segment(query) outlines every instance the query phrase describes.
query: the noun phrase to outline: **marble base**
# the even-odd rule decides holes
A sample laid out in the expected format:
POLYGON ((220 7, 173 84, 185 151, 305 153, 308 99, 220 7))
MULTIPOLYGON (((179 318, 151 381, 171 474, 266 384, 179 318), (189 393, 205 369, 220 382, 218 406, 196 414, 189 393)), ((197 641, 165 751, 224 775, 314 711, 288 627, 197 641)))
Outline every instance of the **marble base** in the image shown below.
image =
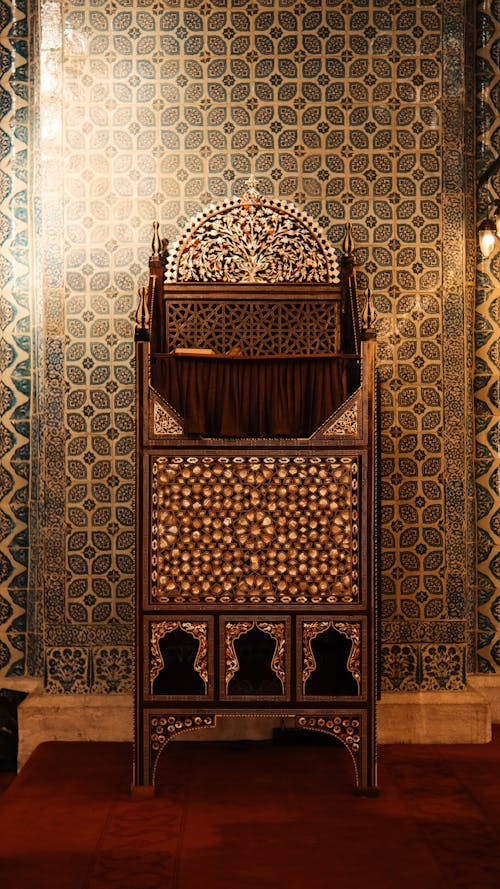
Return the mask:
POLYGON ((401 743, 465 744, 478 743, 488 743, 491 739, 491 708, 487 699, 477 690, 468 686, 465 690, 453 692, 440 691, 432 692, 398 693, 389 693, 383 696, 378 709, 377 730, 378 744, 401 743))
POLYGON ((116 694, 104 695, 48 695, 42 689, 32 694, 21 703, 18 709, 18 768, 22 767, 37 746, 45 741, 131 741, 133 737, 133 695, 120 695, 116 694))
POLYGON ((476 674, 468 676, 468 682, 469 686, 481 694, 489 703, 491 711, 491 722, 494 724, 500 724, 500 674, 476 674))
MULTIPOLYGON (((378 707, 378 744, 397 743, 487 743, 491 738, 491 724, 500 720, 500 676, 473 676, 466 690, 454 692, 391 693, 383 695, 378 707)), ((18 708, 19 738, 18 764, 22 766, 36 747, 46 741, 131 741, 133 737, 133 700, 131 695, 76 695, 58 696, 45 694, 39 681, 21 680, 9 680, 8 687, 31 692, 18 708)), ((180 734, 177 740, 265 740, 270 738, 275 727, 293 726, 293 721, 279 718, 231 717, 219 717, 216 728, 180 734)))

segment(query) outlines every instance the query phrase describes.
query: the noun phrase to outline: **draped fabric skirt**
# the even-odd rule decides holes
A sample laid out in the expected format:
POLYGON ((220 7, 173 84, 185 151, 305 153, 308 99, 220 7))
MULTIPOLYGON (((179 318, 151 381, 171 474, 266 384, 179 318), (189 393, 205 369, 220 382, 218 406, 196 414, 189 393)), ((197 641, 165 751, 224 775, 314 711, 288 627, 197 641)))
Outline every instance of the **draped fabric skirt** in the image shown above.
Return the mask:
POLYGON ((185 433, 216 437, 308 437, 321 426, 359 385, 359 363, 356 358, 345 358, 341 356, 281 356, 261 358, 237 358, 194 356, 157 356, 152 359, 151 384, 178 413, 183 419, 185 433))

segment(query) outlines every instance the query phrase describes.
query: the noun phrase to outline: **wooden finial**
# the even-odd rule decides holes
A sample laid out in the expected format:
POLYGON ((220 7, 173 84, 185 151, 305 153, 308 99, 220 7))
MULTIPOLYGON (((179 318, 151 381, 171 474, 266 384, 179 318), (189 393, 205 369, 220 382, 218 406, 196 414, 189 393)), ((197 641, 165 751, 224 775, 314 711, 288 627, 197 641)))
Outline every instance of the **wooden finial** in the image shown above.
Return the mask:
POLYGON ((362 315, 362 322, 364 330, 369 331, 373 330, 376 314, 373 302, 372 293, 371 289, 367 288, 365 291, 365 303, 362 315))
POLYGON ((153 235, 151 247, 152 251, 151 259, 158 259, 160 255, 161 247, 161 243, 159 233, 159 222, 154 220, 153 225, 153 235))
POLYGON ((144 286, 139 289, 139 304, 135 315, 136 325, 136 332, 143 331, 149 331, 150 313, 147 304, 147 292, 144 286))
POLYGON ((349 257, 353 255, 354 249, 354 241, 352 231, 352 225, 350 222, 346 222, 344 239, 342 244, 342 248, 344 255, 349 257))

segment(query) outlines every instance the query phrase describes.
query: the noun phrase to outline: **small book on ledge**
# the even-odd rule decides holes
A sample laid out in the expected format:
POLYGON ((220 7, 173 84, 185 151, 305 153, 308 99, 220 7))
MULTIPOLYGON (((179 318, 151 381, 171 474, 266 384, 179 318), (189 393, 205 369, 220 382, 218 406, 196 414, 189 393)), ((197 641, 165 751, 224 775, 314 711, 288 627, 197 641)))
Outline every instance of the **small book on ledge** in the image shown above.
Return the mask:
POLYGON ((175 348, 173 354, 177 356, 198 357, 238 358, 243 357, 243 351, 238 347, 234 347, 224 354, 218 353, 212 349, 202 348, 185 348, 175 348))
POLYGON ((174 355, 181 356, 195 356, 216 357, 218 353, 216 353, 213 349, 201 348, 174 348, 174 355))

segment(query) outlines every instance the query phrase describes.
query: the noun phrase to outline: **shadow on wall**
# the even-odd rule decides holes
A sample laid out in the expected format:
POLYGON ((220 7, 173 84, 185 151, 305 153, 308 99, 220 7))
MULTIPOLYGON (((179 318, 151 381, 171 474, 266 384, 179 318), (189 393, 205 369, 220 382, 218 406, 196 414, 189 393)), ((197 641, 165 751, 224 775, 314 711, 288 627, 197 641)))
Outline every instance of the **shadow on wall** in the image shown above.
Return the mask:
POLYGON ((15 772, 17 768, 18 740, 18 728, 17 711, 20 704, 26 698, 27 693, 4 688, 0 688, 0 772, 15 772))

